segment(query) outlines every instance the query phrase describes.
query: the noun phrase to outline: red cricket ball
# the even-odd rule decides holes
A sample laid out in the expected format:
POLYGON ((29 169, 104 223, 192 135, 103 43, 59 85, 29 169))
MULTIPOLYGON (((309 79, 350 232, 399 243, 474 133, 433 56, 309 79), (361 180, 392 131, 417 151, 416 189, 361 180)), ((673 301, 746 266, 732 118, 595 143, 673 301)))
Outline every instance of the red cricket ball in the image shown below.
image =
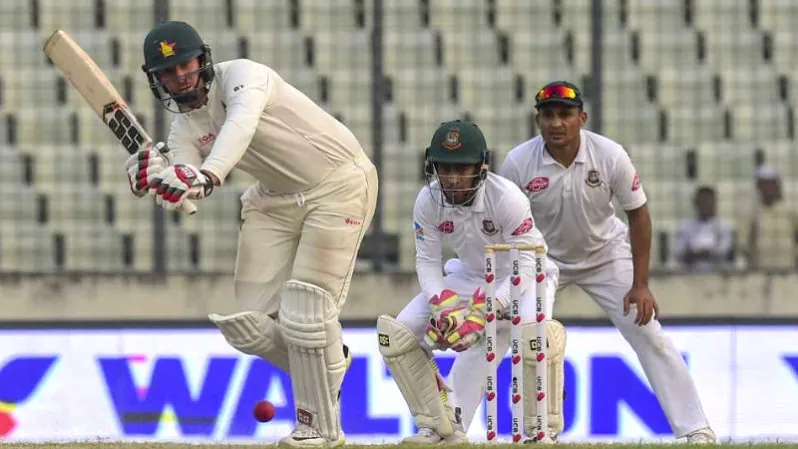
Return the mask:
POLYGON ((275 413, 275 409, 274 405, 270 402, 266 400, 261 400, 256 403, 253 412, 255 419, 260 422, 268 422, 274 417, 275 413))

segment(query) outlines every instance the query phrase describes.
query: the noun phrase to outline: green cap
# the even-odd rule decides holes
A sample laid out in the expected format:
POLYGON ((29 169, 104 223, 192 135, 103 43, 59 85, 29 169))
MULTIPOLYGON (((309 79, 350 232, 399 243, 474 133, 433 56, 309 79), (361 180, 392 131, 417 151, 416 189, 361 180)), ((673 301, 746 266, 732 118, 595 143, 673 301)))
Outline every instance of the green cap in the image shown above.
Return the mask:
POLYGON ((538 91, 535 97, 535 107, 539 109, 540 107, 551 104, 566 104, 564 105, 583 107, 583 98, 580 90, 576 85, 567 81, 555 81, 546 85, 538 91))
POLYGON ((481 130, 475 124, 456 120, 442 123, 438 128, 432 138, 430 146, 426 150, 426 160, 433 163, 460 164, 472 164, 486 161, 487 147, 486 140, 481 130))
POLYGON ((149 72, 153 72, 168 68, 202 55, 204 43, 197 31, 189 24, 179 21, 166 21, 157 26, 148 33, 143 44, 145 62, 143 69, 149 72))

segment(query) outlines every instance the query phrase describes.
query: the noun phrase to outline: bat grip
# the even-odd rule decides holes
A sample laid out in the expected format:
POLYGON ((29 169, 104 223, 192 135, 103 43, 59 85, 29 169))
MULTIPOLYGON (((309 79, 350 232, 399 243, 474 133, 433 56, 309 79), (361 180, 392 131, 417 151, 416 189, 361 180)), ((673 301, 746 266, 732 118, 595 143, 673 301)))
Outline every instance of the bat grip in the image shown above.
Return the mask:
POLYGON ((186 198, 178 209, 181 212, 185 213, 189 215, 192 215, 196 213, 198 209, 194 203, 190 200, 186 198))

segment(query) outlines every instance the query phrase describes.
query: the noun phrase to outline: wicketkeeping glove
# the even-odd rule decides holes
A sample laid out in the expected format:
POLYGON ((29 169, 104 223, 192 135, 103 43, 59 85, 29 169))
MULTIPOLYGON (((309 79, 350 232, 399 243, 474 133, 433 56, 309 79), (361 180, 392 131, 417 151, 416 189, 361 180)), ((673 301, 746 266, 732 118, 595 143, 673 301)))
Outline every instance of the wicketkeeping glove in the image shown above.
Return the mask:
POLYGON ((445 289, 439 294, 433 295, 428 301, 430 312, 430 318, 425 333, 425 340, 427 344, 434 348, 439 347, 442 342, 443 333, 441 332, 440 327, 445 327, 445 324, 440 324, 442 315, 445 311, 453 309, 459 305, 459 296, 452 290, 445 289))
POLYGON ((155 176, 171 165, 171 160, 168 156, 168 149, 163 142, 158 142, 155 146, 151 146, 140 151, 130 156, 126 161, 126 167, 130 188, 134 195, 141 197, 147 194, 151 182, 155 176))
POLYGON ((478 342, 484 334, 486 320, 485 313, 486 303, 485 293, 478 288, 477 289, 469 302, 468 313, 465 318, 456 328, 445 334, 445 342, 449 347, 457 352, 461 352, 466 350, 478 342))
POLYGON ((213 187, 211 179, 194 166, 186 164, 177 164, 166 169, 154 176, 149 186, 156 196, 156 203, 168 210, 176 210, 183 204, 186 199, 201 199, 211 194, 213 187))

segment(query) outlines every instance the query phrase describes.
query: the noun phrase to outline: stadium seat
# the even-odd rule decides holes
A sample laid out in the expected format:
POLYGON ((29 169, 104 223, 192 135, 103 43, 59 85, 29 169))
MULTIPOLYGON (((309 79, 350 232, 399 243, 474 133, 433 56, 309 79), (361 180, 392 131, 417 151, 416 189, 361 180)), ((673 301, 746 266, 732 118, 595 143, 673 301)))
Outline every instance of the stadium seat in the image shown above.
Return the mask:
POLYGON ((487 71, 495 68, 500 64, 498 38, 494 31, 487 28, 481 29, 471 29, 468 33, 443 33, 443 41, 444 61, 447 69, 455 72, 472 68, 480 68, 487 71))
POLYGON ((304 37, 300 32, 292 30, 282 31, 261 31, 247 36, 247 41, 249 45, 249 58, 266 65, 281 73, 287 70, 295 70, 299 68, 308 66, 306 55, 304 37))
POLYGON ((5 272, 52 272, 55 268, 55 254, 54 237, 47 226, 32 223, 28 223, 24 226, 17 226, 12 228, 0 227, 0 267, 5 272))
POLYGON ((676 143, 690 145, 703 140, 720 140, 724 135, 724 117, 723 110, 719 107, 707 105, 686 106, 681 105, 667 109, 667 135, 669 140, 676 143))
POLYGON ((438 69, 435 52, 438 34, 435 30, 423 29, 410 31, 405 29, 399 30, 386 29, 383 39, 383 70, 389 76, 400 70, 429 70, 438 69))
POLYGON ((537 33, 536 36, 545 40, 548 35, 557 29, 555 22, 555 10, 552 2, 547 1, 533 2, 520 2, 513 0, 500 0, 496 2, 496 26, 501 30, 508 32, 512 37, 533 32, 537 33))
POLYGON ((251 36, 252 34, 264 31, 278 31, 283 30, 287 31, 291 26, 291 15, 290 0, 272 0, 268 1, 256 0, 236 0, 233 4, 233 21, 235 30, 239 32, 241 36, 251 36))
POLYGON ((95 21, 95 14, 97 2, 93 0, 73 0, 66 2, 55 0, 38 0, 39 12, 39 23, 42 30, 48 30, 44 32, 51 32, 58 29, 63 29, 71 34, 72 30, 88 30, 97 29, 95 21))
POLYGON ((694 7, 695 25, 698 28, 712 33, 716 31, 724 30, 728 34, 735 34, 739 31, 747 31, 752 29, 750 18, 751 16, 750 9, 751 1, 747 0, 723 0, 722 2, 702 1, 691 2, 694 7))
POLYGON ((34 19, 33 15, 32 2, 26 1, 9 1, 7 2, 0 2, 0 29, 9 34, 15 34, 27 31, 32 28, 34 19))
POLYGON ((770 104, 777 103, 780 99, 779 94, 778 75, 770 65, 750 65, 752 66, 730 67, 720 71, 723 82, 723 100, 727 105, 734 106, 748 104, 770 104))
POLYGON ((386 35, 400 31, 406 31, 409 36, 420 31, 423 25, 422 20, 422 11, 420 7, 420 2, 403 0, 382 0, 383 6, 383 29, 386 35))
POLYGON ((649 73, 656 74, 660 69, 669 68, 684 68, 689 69, 699 63, 699 40, 698 35, 694 29, 684 27, 668 29, 664 27, 660 29, 638 29, 640 44, 640 67, 649 73))
POLYGON ((533 28, 528 30, 513 32, 510 36, 510 63, 515 71, 523 75, 532 94, 549 81, 557 79, 578 79, 574 69, 567 60, 567 53, 565 44, 566 38, 565 33, 560 30, 555 30, 540 32, 533 28), (545 54, 545 58, 540 57, 545 54))
POLYGON ((362 77, 368 79, 372 69, 371 46, 371 37, 369 32, 365 30, 345 30, 338 29, 330 31, 319 31, 314 34, 315 52, 315 68, 323 73, 334 75, 337 70, 356 70, 360 72, 362 77))
POLYGON ((483 0, 439 0, 430 2, 430 25, 441 30, 443 32, 450 35, 455 39, 464 39, 474 32, 488 28, 487 3, 483 0))
POLYGON ((169 8, 169 19, 187 22, 196 28, 205 41, 208 41, 208 35, 212 33, 217 33, 227 28, 227 10, 226 6, 227 2, 216 1, 178 0, 171 0, 168 2, 169 8))
POLYGON ((475 111, 485 107, 508 107, 520 102, 515 93, 515 84, 516 74, 512 68, 506 67, 496 67, 489 71, 479 68, 466 68, 456 72, 460 93, 460 103, 466 110, 475 111))
POLYGON ((628 2, 628 16, 627 23, 629 28, 644 31, 649 34, 656 34, 666 30, 682 29, 688 25, 685 20, 685 11, 684 7, 685 3, 683 0, 668 0, 653 2, 642 0, 632 0, 628 2))
POLYGON ((132 56, 138 58, 141 54, 141 46, 147 33, 154 27, 154 2, 123 2, 107 1, 104 2, 106 14, 106 30, 113 30, 113 33, 117 34, 122 30, 126 33, 137 35, 136 40, 138 47, 132 56))
POLYGON ((360 24, 360 15, 364 21, 363 24, 371 24, 371 19, 370 14, 372 1, 364 1, 364 10, 360 11, 356 6, 358 2, 350 0, 328 0, 323 2, 309 1, 299 1, 300 19, 300 23, 303 30, 314 32, 357 28, 360 24))
POLYGON ((697 178, 699 182, 706 184, 713 184, 722 180, 745 180, 752 179, 755 173, 754 144, 734 141, 703 141, 698 144, 696 153, 697 157, 697 178))
POLYGON ((735 140, 743 142, 760 142, 775 139, 785 139, 789 136, 787 110, 783 104, 762 102, 764 103, 747 103, 736 106, 731 110, 732 116, 732 136, 735 140))
POLYGON ((763 35, 760 30, 720 28, 707 33, 707 59, 709 63, 720 70, 724 70, 732 68, 757 67, 765 64, 763 35))
POLYGON ((95 222, 86 222, 71 228, 63 232, 65 245, 65 259, 64 269, 72 271, 97 272, 119 272, 123 270, 123 260, 122 237, 105 223, 99 221, 95 222))
POLYGON ((798 27, 798 3, 791 0, 759 0, 760 10, 760 27, 774 32, 789 33, 793 33, 798 27))
POLYGON ((720 76, 704 64, 697 66, 677 67, 672 66, 659 68, 655 73, 658 84, 658 102, 665 107, 691 106, 696 107, 717 104, 718 100, 715 95, 714 80, 720 76))
POLYGON ((36 145, 60 144, 69 145, 71 142, 72 131, 70 128, 69 114, 73 114, 68 108, 53 107, 48 108, 24 108, 20 109, 17 115, 18 123, 18 139, 25 144, 36 145))

